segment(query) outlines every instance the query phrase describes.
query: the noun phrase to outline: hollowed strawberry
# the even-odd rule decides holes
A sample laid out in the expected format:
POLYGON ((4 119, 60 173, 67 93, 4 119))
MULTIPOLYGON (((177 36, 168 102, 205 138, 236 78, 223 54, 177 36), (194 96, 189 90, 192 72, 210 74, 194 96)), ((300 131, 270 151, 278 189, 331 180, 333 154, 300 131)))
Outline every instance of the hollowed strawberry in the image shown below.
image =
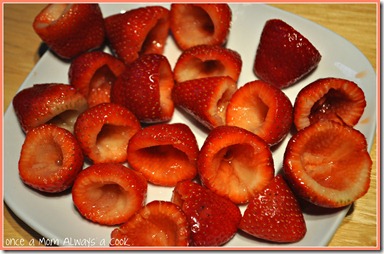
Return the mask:
POLYGON ((144 205, 147 191, 147 182, 140 174, 120 164, 96 164, 89 167, 80 172, 74 183, 72 190, 72 199, 77 209, 82 216, 91 221, 104 225, 117 225, 125 222, 139 210, 144 205))
POLYGON ((302 197, 310 202, 320 206, 329 207, 340 207, 348 205, 364 195, 367 191, 369 187, 372 162, 367 149, 367 143, 363 134, 351 127, 328 120, 321 120, 301 130, 291 138, 286 149, 283 167, 284 171, 294 190, 302 197))
POLYGON ((174 78, 177 83, 200 78, 218 76, 230 76, 236 83, 241 71, 242 63, 241 56, 236 51, 219 46, 205 45, 198 45, 183 51, 179 57, 174 67, 174 78))
POLYGON ((81 170, 83 166, 83 155, 81 149, 74 136, 68 131, 54 125, 44 124, 30 130, 26 135, 21 151, 20 158, 18 164, 20 178, 26 184, 37 190, 54 193, 63 191, 71 187, 77 175, 81 170))
POLYGON ((88 109, 79 116, 75 124, 74 132, 85 155, 95 163, 125 162, 127 158, 126 152, 130 138, 141 129, 141 125, 135 116, 126 108, 120 105, 112 103, 102 103, 88 109))
POLYGON ((189 227, 186 217, 179 207, 171 202, 155 200, 147 204, 134 215, 125 223, 118 228, 113 230, 111 234, 111 246, 119 247, 128 246, 188 246, 189 238, 189 227))
POLYGON ((248 83, 238 89, 234 94, 229 102, 226 113, 226 122, 228 125, 232 125, 244 128, 254 133, 266 141, 270 145, 278 144, 289 132, 292 124, 293 114, 293 107, 288 97, 279 89, 265 82, 257 80, 248 83))
POLYGON ((119 13, 105 18, 105 25, 108 42, 112 50, 124 63, 129 64, 139 57, 140 55, 152 53, 157 54, 162 54, 164 50, 165 42, 168 36, 169 28, 169 10, 160 6, 149 6, 130 10, 123 13, 119 13))
POLYGON ((45 123, 51 123, 73 132, 73 127, 78 115, 88 108, 87 102, 83 95, 78 92, 74 87, 66 84, 50 83, 45 84, 36 84, 32 87, 26 88, 18 92, 13 99, 13 105, 17 116, 23 130, 27 133, 30 129, 45 123))
POLYGON ((266 22, 262 32, 257 50, 253 68, 254 72, 258 78, 279 88, 284 88, 293 85, 317 67, 321 59, 321 55, 309 40, 295 29, 282 20, 276 19, 271 19, 266 22))
POLYGON ((219 246, 224 244, 230 240, 236 233, 241 217, 240 208, 229 200, 220 196, 206 188, 198 184, 191 181, 183 181, 176 184, 173 192, 172 201, 179 206, 186 215, 191 229, 191 245, 198 246, 219 246))
POLYGON ((35 18, 33 25, 34 30, 40 37, 56 54, 65 59, 70 59, 83 53, 93 49, 99 48, 104 44, 105 36, 104 21, 101 10, 98 4, 84 4, 86 3, 76 4, 48 4, 35 18))
POLYGON ((201 180, 204 185, 219 195, 228 198, 236 204, 247 203, 255 194, 266 186, 274 176, 274 167, 272 155, 268 145, 258 136, 244 129, 234 126, 219 126, 211 131, 205 141, 200 151, 198 158, 198 171, 201 180))
POLYGON ((245 232, 257 238, 274 242, 279 242, 283 243, 292 242, 296 242, 302 239, 307 232, 306 225, 300 206, 293 193, 281 175, 277 175, 263 190, 256 194, 247 207, 241 220, 239 228, 245 232))
POLYGON ((236 91, 237 85, 231 78, 226 76, 227 77, 212 77, 189 80, 176 85, 172 93, 173 100, 176 106, 184 110, 198 121, 209 129, 226 124, 226 112, 227 106, 232 95, 236 91))
POLYGON ((179 123, 173 124, 159 124, 146 127, 134 135, 129 142, 127 156, 129 165, 134 169, 142 173, 146 178, 150 182, 157 185, 168 186, 174 186, 178 182, 182 180, 193 179, 196 175, 197 171, 196 166, 196 160, 198 152, 198 146, 195 136, 187 125, 179 123))
POLYGON ((177 3, 171 5, 170 18, 170 27, 174 38, 177 44, 182 50, 199 45, 217 45, 222 46, 226 42, 230 29, 232 17, 231 9, 228 4, 220 3, 212 3, 208 4, 196 3, 191 4, 189 3, 177 3))
POLYGON ((364 92, 362 90, 357 84, 351 81, 339 78, 323 78, 315 81, 304 87, 297 95, 294 105, 294 124, 298 130, 302 129, 322 119, 332 120, 353 127, 360 119, 364 111, 366 104, 364 92))
POLYGON ((109 54, 101 51, 94 51, 85 53, 75 58, 71 63, 68 74, 70 84, 72 85, 87 99, 89 107, 91 107, 101 103, 106 103, 110 102, 110 91, 112 85, 116 79, 125 69, 125 64, 116 58, 109 54))
POLYGON ((173 74, 168 60, 165 56, 157 54, 146 54, 141 56, 128 66, 128 67, 118 78, 111 89, 111 101, 122 105, 126 107, 136 115, 140 122, 147 123, 155 123, 168 121, 172 118, 174 111, 174 104, 172 98, 172 91, 174 84, 173 74))

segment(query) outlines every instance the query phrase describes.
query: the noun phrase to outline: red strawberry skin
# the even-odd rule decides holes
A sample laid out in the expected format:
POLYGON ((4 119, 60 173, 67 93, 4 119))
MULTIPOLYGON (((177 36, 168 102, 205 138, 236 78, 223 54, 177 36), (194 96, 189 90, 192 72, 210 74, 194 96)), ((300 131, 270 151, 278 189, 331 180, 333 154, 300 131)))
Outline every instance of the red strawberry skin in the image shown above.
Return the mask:
POLYGON ((191 230, 191 245, 198 246, 219 246, 224 244, 230 240, 236 233, 241 217, 240 209, 232 202, 218 195, 206 188, 192 181, 182 181, 177 184, 174 189, 172 198, 172 202, 180 206, 183 211, 187 216, 191 230))
POLYGON ((174 85, 173 74, 168 60, 165 56, 157 54, 144 54, 133 62, 128 67, 117 79, 111 89, 111 102, 123 105, 136 115, 140 122, 147 123, 155 123, 168 121, 172 118, 174 110, 174 103, 171 97, 174 85))
POLYGON ((94 163, 112 163, 125 162, 127 158, 127 149, 130 138, 141 129, 141 125, 135 116, 126 108, 118 104, 110 103, 101 103, 84 111, 77 119, 74 129, 74 133, 85 155, 94 163))
POLYGON ((143 54, 162 54, 164 50, 166 40, 168 36, 169 28, 169 10, 160 6, 148 6, 130 10, 126 12, 113 15, 105 18, 105 25, 107 37, 109 45, 116 56, 122 60, 125 64, 129 64, 143 54))
POLYGON ((74 136, 68 131, 55 125, 44 124, 30 130, 26 135, 21 151, 20 158, 18 163, 19 173, 20 177, 24 183, 35 189, 45 192, 54 193, 61 192, 71 187, 78 173, 82 170, 84 158, 80 147, 74 136))
POLYGON ((179 83, 190 80, 208 77, 225 76, 230 76, 236 83, 239 78, 242 66, 242 60, 240 55, 238 52, 231 49, 215 45, 198 45, 183 51, 179 57, 174 67, 174 78, 177 84, 179 83))
POLYGON ((104 21, 101 10, 98 4, 48 4, 35 18, 33 25, 34 30, 47 45, 59 56, 65 59, 70 59, 83 53, 93 49, 99 48, 104 44, 105 38, 105 34, 104 21))
POLYGON ((175 186, 177 182, 182 180, 193 179, 197 173, 196 162, 199 149, 198 148, 197 141, 192 131, 187 125, 180 123, 172 124, 158 124, 149 126, 144 128, 138 132, 130 139, 127 152, 127 157, 130 167, 142 173, 148 181, 154 184, 164 186, 175 186))
POLYGON ((70 85, 74 86, 87 100, 89 107, 95 106, 97 104, 110 102, 110 91, 112 85, 116 79, 125 69, 125 64, 110 54, 100 51, 93 51, 84 53, 72 60, 68 73, 70 85))
POLYGON ((147 182, 140 174, 118 163, 103 163, 91 165, 80 172, 75 181, 72 188, 72 198, 75 205, 80 214, 85 218, 93 222, 103 225, 116 225, 124 223, 144 205, 147 191, 147 182))
POLYGON ((87 102, 83 95, 78 92, 74 87, 66 84, 52 83, 48 83, 44 84, 36 84, 32 87, 26 88, 18 92, 13 99, 13 105, 17 116, 23 130, 27 133, 30 129, 45 123, 53 123, 70 131, 73 132, 73 126, 78 115, 88 108, 87 102))
POLYGON ((278 19, 272 19, 267 21, 263 29, 255 58, 253 70, 258 78, 279 88, 284 88, 294 84, 317 67, 321 59, 321 55, 317 49, 313 46, 309 40, 292 27, 283 21, 278 19))
POLYGON ((232 19, 232 13, 228 4, 220 3, 212 3, 208 4, 198 3, 177 3, 171 5, 170 18, 170 27, 175 40, 180 49, 185 50, 188 48, 199 45, 217 45, 221 46, 225 44, 229 33, 232 19))
POLYGON ((155 200, 146 205, 136 213, 125 223, 118 228, 114 229, 111 234, 111 246, 115 247, 134 246, 188 246, 190 232, 187 219, 185 215, 180 208, 172 202, 155 200))
POLYGON ((224 77, 212 77, 196 79, 191 80, 180 83, 173 88, 172 97, 175 105, 185 111, 203 125, 209 129, 226 124, 226 110, 230 99, 236 90, 237 86, 234 80, 227 76, 224 77))
POLYGON ((239 227, 243 231, 260 239, 275 242, 285 243, 292 242, 296 242, 302 239, 306 233, 306 224, 298 202, 287 184, 281 175, 277 175, 270 183, 267 187, 255 196, 248 205, 241 220, 239 227))

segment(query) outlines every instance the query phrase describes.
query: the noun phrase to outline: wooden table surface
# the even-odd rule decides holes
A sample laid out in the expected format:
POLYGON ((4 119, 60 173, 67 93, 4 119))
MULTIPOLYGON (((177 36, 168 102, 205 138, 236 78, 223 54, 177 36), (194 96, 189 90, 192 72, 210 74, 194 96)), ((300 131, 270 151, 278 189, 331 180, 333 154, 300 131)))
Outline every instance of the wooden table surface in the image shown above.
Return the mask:
MULTIPOLYGON (((45 4, 4 4, 4 113, 13 97, 38 60, 38 51, 41 41, 32 28, 32 22, 39 11, 43 8, 45 4)), ((366 4, 272 4, 275 6, 313 21, 329 29, 342 36, 354 44, 367 58, 375 70, 377 70, 376 64, 378 52, 376 47, 377 29, 377 3, 373 2, 366 4)), ((371 181, 371 186, 368 193, 363 197, 355 202, 328 246, 336 247, 360 247, 375 248, 380 244, 377 212, 378 199, 376 163, 376 140, 370 152, 373 162, 371 181)), ((13 239, 23 239, 27 242, 34 238, 35 245, 39 245, 38 239, 41 237, 18 218, 4 205, 3 236, 3 247, 13 239)))

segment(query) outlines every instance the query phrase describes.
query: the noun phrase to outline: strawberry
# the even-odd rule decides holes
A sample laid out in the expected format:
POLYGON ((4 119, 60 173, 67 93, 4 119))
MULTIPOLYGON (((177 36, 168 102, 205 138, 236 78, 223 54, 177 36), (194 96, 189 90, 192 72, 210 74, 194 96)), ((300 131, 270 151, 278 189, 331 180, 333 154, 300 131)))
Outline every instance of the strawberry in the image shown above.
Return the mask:
POLYGON ((189 238, 189 229, 187 220, 185 215, 178 206, 168 201, 162 201, 156 200, 147 204, 136 213, 126 222, 118 228, 114 229, 111 234, 111 238, 110 245, 115 247, 128 246, 188 246, 189 238))
POLYGON ((102 163, 92 165, 86 168, 79 173, 72 187, 72 199, 79 213, 85 218, 93 222, 104 225, 117 225, 125 222, 139 210, 144 205, 147 191, 147 182, 140 174, 118 163, 102 163))
POLYGON ((76 4, 48 4, 35 18, 33 25, 34 30, 48 47, 60 57, 64 59, 70 59, 90 50, 100 48, 104 44, 105 38, 105 34, 104 21, 101 10, 98 4, 76 4))
POLYGON ((283 21, 278 19, 271 19, 266 22, 262 32, 257 50, 253 68, 254 72, 258 78, 279 88, 284 88, 293 85, 318 66, 321 59, 321 55, 317 49, 313 46, 309 40, 292 27, 283 21))
POLYGON ((125 162, 127 158, 126 152, 130 138, 141 129, 141 125, 135 116, 126 108, 118 104, 110 103, 102 103, 90 108, 81 114, 79 116, 75 124, 74 133, 85 155, 95 163, 112 163, 125 162))
POLYGON ((78 92, 74 87, 66 84, 52 83, 47 83, 43 84, 36 84, 32 87, 26 88, 18 92, 13 99, 13 107, 23 130, 27 132, 31 129, 45 123, 52 123, 73 132, 73 127, 78 115, 88 108, 87 102, 83 95, 78 92))
POLYGON ((229 76, 237 83, 242 67, 242 60, 240 55, 236 51, 219 46, 205 45, 198 45, 183 51, 177 60, 174 67, 174 78, 177 83, 200 78, 216 76, 229 76))
POLYGON ((247 83, 236 91, 229 102, 226 113, 226 122, 228 125, 232 125, 244 128, 254 133, 266 141, 270 145, 274 145, 280 142, 289 132, 293 121, 293 108, 289 99, 283 91, 269 84, 259 80, 255 80, 247 83))
POLYGON ((171 97, 172 90, 174 85, 173 74, 168 60, 165 56, 157 54, 144 54, 133 62, 128 67, 117 79, 111 89, 111 101, 125 106, 134 113, 141 123, 155 123, 168 121, 172 118, 174 110, 174 104, 171 97))
POLYGON ((362 115, 366 106, 365 95, 361 88, 355 83, 346 79, 336 78, 321 78, 309 84, 299 91, 294 104, 294 124, 298 130, 302 129, 322 119, 332 120, 352 127, 358 122, 362 115))
POLYGON ((115 14, 105 18, 105 25, 107 37, 109 45, 116 56, 121 59, 124 63, 128 64, 132 62, 141 55, 151 53, 158 54, 162 54, 164 50, 166 40, 168 36, 169 28, 169 10, 160 6, 148 6, 127 11, 124 13, 115 14))
POLYGON ((236 233, 241 217, 241 213, 239 207, 227 199, 222 197, 194 182, 190 181, 184 181, 177 183, 173 191, 172 201, 179 206, 186 215, 191 229, 191 245, 198 246, 219 246, 224 244, 230 240, 236 233))
POLYGON ((258 136, 244 129, 234 126, 219 126, 212 130, 208 135, 202 147, 198 156, 198 171, 202 184, 219 195, 227 198, 237 204, 241 204, 249 202, 255 194, 266 186, 274 176, 274 167, 272 155, 268 145, 258 136))
POLYGON ((196 159, 199 151, 196 139, 192 131, 186 124, 179 123, 173 124, 159 124, 146 127, 139 131, 130 139, 127 152, 127 157, 129 165, 134 169, 142 173, 146 178, 150 182, 157 185, 168 186, 174 186, 178 181, 192 179, 196 176, 197 171, 196 166, 196 159))
POLYGON ((188 48, 199 45, 217 45, 222 46, 227 40, 232 19, 232 13, 228 4, 224 3, 205 4, 201 3, 177 3, 175 4, 171 4, 170 17, 170 27, 175 41, 180 48, 180 49, 185 50, 188 48))
POLYGON ((247 207, 241 220, 239 227, 241 230, 257 238, 274 242, 296 242, 302 239, 306 233, 306 225, 302 211, 296 198, 291 190, 281 175, 277 175, 263 190, 256 194, 247 207))
POLYGON ((22 147, 18 164, 19 172, 20 177, 24 183, 35 189, 45 192, 54 193, 61 192, 71 187, 77 175, 81 170, 83 166, 83 155, 80 147, 74 136, 68 131, 55 125, 44 124, 30 130, 27 134, 22 147))
POLYGON ((328 120, 321 120, 297 132, 289 141, 284 155, 283 168, 287 179, 291 184, 296 193, 308 201, 319 206, 333 208, 347 206, 365 194, 369 188, 370 182, 370 174, 372 165, 372 161, 367 150, 367 143, 363 134, 349 126, 328 120))
POLYGON ((224 77, 211 77, 189 80, 176 85, 172 93, 172 97, 175 105, 184 110, 202 124, 209 129, 225 124, 225 114, 228 103, 232 95, 236 91, 237 85, 230 77, 226 76, 224 77))
POLYGON ((81 55, 72 60, 68 73, 69 79, 69 83, 75 87, 87 99, 89 107, 95 106, 97 104, 110 102, 110 91, 112 85, 116 79, 125 69, 125 64, 110 54, 100 51, 95 51, 91 52, 88 52, 81 55))

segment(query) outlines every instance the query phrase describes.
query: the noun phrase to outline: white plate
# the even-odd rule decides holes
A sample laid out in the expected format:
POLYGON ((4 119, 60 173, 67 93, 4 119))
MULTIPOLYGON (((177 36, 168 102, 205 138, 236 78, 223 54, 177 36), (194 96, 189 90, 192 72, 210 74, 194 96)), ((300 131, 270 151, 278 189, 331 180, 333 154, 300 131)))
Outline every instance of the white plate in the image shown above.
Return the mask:
MULTIPOLYGON (((252 71, 253 61, 261 32, 266 20, 274 18, 280 18, 298 30, 312 42, 322 55, 321 61, 317 69, 301 82, 284 90, 292 102, 300 89, 305 85, 319 78, 330 77, 339 77, 354 81, 363 89, 367 102, 367 106, 361 120, 356 126, 366 137, 371 148, 374 136, 376 124, 376 74, 368 61, 363 54, 348 41, 336 34, 314 23, 302 18, 269 6, 258 4, 230 4, 233 14, 233 21, 227 47, 236 51, 242 56, 243 64, 242 72, 239 81, 239 86, 256 79, 252 71)), ((79 246, 83 247, 94 246, 107 247, 110 239, 110 233, 115 227, 100 226, 83 219, 74 207, 70 193, 59 195, 44 195, 25 186, 18 177, 18 166, 19 154, 25 137, 18 123, 12 104, 5 113, 4 130, 4 198, 7 204, 18 217, 44 237, 41 241, 60 245, 79 246)), ((346 214, 348 207, 340 210, 322 211, 304 214, 308 231, 304 238, 297 243, 280 245, 260 241, 239 233, 224 247, 236 246, 259 247, 281 246, 285 247, 302 246, 326 246, 346 214)), ((29 87, 36 83, 62 82, 68 83, 68 70, 69 64, 59 60, 48 51, 37 64, 20 88, 29 87)), ((205 130, 194 125, 176 110, 172 122, 183 122, 188 124, 194 132, 201 147, 207 134, 205 130)), ((170 200, 172 188, 158 187, 150 185, 148 195, 147 202, 157 199, 162 200, 170 200)), ((131 8, 136 8, 140 6, 135 4, 100 4, 105 17, 131 8)), ((165 54, 173 67, 180 53, 170 36, 165 49, 165 54)), ((276 171, 281 169, 283 155, 289 136, 273 152, 276 171)), ((169 4, 163 5, 169 9, 169 4)))

